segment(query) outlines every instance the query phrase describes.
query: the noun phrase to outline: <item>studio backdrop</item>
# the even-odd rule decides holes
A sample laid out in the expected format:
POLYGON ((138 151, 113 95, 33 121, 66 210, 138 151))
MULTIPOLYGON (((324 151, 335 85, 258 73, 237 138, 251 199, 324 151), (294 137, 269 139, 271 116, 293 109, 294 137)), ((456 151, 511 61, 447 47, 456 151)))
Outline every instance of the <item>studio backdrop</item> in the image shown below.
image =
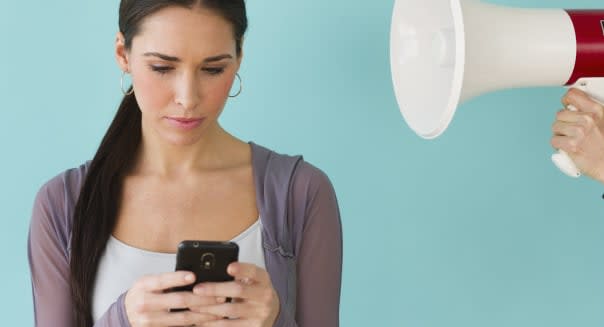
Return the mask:
MULTIPOLYGON (((244 59, 240 74, 244 83, 242 95, 229 101, 221 119, 223 126, 237 136, 289 154, 303 154, 307 160, 323 169, 333 181, 341 209, 344 237, 344 267, 340 316, 342 326, 483 327, 604 326, 604 186, 584 177, 576 179, 565 176, 551 163, 551 125, 565 89, 557 86, 505 90, 481 95, 461 104, 446 133, 431 142, 421 138, 403 121, 393 88, 390 61, 390 30, 394 0, 303 0, 247 0, 250 27, 244 45, 244 59)), ((120 74, 113 55, 119 1, 62 0, 49 2, 4 0, 0 4, 0 181, 0 249, 2 292, 0 299, 2 325, 33 326, 33 311, 27 253, 27 235, 34 196, 42 184, 65 169, 76 166, 91 158, 121 99, 120 74)), ((489 0, 493 4, 527 8, 603 8, 602 0, 489 0)))

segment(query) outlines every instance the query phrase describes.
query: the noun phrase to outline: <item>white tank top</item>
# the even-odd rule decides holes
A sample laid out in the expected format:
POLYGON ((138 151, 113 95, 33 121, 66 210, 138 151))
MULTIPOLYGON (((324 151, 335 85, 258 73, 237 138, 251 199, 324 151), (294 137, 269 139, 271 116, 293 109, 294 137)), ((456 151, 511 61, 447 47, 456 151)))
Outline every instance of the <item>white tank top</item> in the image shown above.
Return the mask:
MULTIPOLYGON (((100 260, 93 292, 92 313, 95 323, 117 299, 122 294, 130 288, 136 280, 145 275, 175 271, 176 253, 163 253, 147 251, 127 245, 110 235, 104 254, 100 260)), ((262 226, 259 218, 253 225, 231 240, 239 245, 239 261, 253 264, 265 269, 265 262, 261 236, 262 226)))

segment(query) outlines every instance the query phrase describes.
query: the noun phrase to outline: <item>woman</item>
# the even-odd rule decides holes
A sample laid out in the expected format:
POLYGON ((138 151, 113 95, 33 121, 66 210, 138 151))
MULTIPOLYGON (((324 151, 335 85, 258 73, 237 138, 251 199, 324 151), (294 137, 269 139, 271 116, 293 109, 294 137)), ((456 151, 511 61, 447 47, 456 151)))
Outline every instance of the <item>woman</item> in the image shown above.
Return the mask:
POLYGON ((562 100, 564 107, 571 105, 577 108, 576 112, 564 109, 559 111, 552 127, 553 133, 551 143, 554 148, 564 150, 573 160, 581 172, 599 182, 604 183, 604 106, 590 98, 587 94, 580 90, 576 89, 571 89, 565 95, 562 100))
POLYGON ((218 119, 228 97, 239 95, 241 87, 238 71, 242 58, 242 43, 247 24, 244 0, 121 0, 115 53, 122 75, 123 100, 93 160, 59 175, 44 185, 36 197, 30 231, 28 248, 33 287, 36 326, 337 326, 341 278, 342 240, 339 212, 334 191, 326 175, 299 157, 281 155, 253 143, 245 143, 232 136, 219 125, 218 119), (164 292, 174 287, 191 284, 194 278, 190 272, 173 272, 177 243, 186 239, 211 240, 233 240, 240 245, 240 262, 229 265, 228 272, 236 281, 195 285, 193 292, 164 292), (132 87, 124 91, 123 77, 126 73, 132 76, 132 87), (238 85, 236 94, 228 95, 237 76, 238 85), (169 309, 184 307, 190 311, 173 312, 169 309), (231 304, 224 301, 228 297, 236 299, 231 304))

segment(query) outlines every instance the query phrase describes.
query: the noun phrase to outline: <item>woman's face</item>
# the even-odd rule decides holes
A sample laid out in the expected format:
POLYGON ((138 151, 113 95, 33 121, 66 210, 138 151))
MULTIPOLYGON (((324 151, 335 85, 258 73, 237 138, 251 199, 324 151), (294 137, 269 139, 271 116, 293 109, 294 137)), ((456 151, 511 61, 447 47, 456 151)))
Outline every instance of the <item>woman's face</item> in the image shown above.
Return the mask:
POLYGON ((132 40, 131 48, 128 52, 123 45, 123 37, 118 33, 116 52, 119 65, 125 71, 131 74, 136 99, 142 112, 143 135, 162 140, 174 145, 188 145, 196 143, 208 131, 216 127, 218 117, 222 111, 240 64, 240 59, 237 55, 232 25, 228 21, 208 10, 198 8, 190 9, 178 7, 167 7, 145 18, 140 27, 140 32, 132 40))

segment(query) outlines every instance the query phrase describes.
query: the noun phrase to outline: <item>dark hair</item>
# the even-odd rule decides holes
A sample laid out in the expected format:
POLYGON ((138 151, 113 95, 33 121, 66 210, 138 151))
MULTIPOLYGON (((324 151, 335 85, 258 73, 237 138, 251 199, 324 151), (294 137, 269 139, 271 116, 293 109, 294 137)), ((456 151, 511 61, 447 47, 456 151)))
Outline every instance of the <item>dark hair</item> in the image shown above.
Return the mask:
MULTIPOLYGON (((71 290, 74 307, 74 321, 77 326, 93 326, 91 310, 92 295, 99 261, 115 225, 120 203, 124 178, 134 163, 141 141, 141 113, 134 94, 125 95, 111 124, 103 138, 97 151, 90 165, 74 211, 71 245, 70 270, 71 290)), ((146 17, 166 7, 177 6, 193 9, 197 6, 214 11, 232 24, 238 56, 241 52, 241 43, 247 27, 247 18, 244 0, 122 0, 119 9, 119 30, 124 35, 126 50, 131 48, 132 40, 140 31, 141 24, 146 17)))

